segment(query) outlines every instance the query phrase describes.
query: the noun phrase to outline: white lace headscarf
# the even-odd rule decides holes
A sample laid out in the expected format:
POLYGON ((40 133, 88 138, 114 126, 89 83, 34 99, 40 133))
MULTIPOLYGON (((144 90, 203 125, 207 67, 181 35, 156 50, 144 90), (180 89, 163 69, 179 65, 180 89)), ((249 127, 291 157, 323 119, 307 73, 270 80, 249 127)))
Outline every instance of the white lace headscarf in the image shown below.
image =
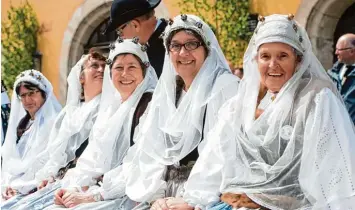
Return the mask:
POLYGON ((100 107, 97 119, 89 138, 89 145, 78 160, 76 168, 69 170, 67 174, 62 181, 62 187, 90 186, 96 183, 96 179, 108 171, 120 165, 130 145, 131 124, 134 112, 142 96, 146 92, 153 92, 157 82, 157 77, 154 68, 149 63, 148 57, 146 53, 146 47, 139 44, 137 39, 118 39, 115 44, 110 46, 111 50, 109 56, 104 75, 103 90, 101 98, 100 107), (133 54, 140 58, 143 63, 147 66, 143 81, 137 87, 132 94, 126 101, 122 102, 121 96, 119 92, 114 86, 111 77, 111 71, 110 67, 114 59, 121 54, 133 54))
POLYGON ((177 73, 168 53, 166 55, 162 73, 153 97, 146 119, 140 128, 137 138, 138 146, 138 150, 135 160, 127 160, 127 162, 132 162, 132 175, 129 176, 126 192, 129 197, 136 201, 149 201, 157 190, 164 187, 165 183, 162 178, 166 165, 172 165, 177 163, 195 149, 200 144, 203 132, 206 134, 216 121, 216 115, 219 109, 224 102, 236 94, 238 87, 239 79, 232 75, 227 62, 216 38, 210 27, 198 17, 191 15, 179 15, 174 18, 165 29, 164 42, 168 50, 168 39, 174 31, 182 30, 192 30, 201 37, 203 42, 208 49, 208 54, 204 62, 188 90, 177 107, 175 103, 176 99, 176 77, 177 73), (206 112, 206 119, 204 124, 203 119, 206 112))
POLYGON ((49 137, 49 142, 46 151, 40 155, 42 155, 42 160, 47 162, 43 168, 36 174, 36 178, 39 182, 47 179, 56 178, 59 169, 66 166, 71 161, 75 159, 75 152, 88 137, 96 119, 100 101, 101 93, 96 96, 91 100, 87 102, 81 102, 82 86, 80 82, 80 76, 85 64, 89 59, 89 55, 84 55, 71 70, 67 79, 68 83, 68 94, 66 106, 63 109, 58 116, 49 137), (49 159, 49 161, 45 161, 49 159))
POLYGON ((245 193, 253 200, 264 207, 272 209, 335 209, 345 209, 354 204, 355 186, 355 152, 355 138, 354 129, 348 114, 336 89, 328 77, 324 69, 312 51, 312 46, 305 30, 291 16, 279 15, 271 15, 260 21, 250 42, 244 58, 244 64, 245 74, 240 86, 238 94, 221 108, 217 125, 210 133, 208 137, 208 144, 191 172, 184 197, 187 202, 194 206, 199 204, 202 208, 219 201, 219 194, 228 192, 238 194, 245 193), (285 84, 272 102, 256 120, 255 114, 259 89, 260 75, 256 61, 257 51, 262 44, 275 42, 287 44, 302 54, 302 60, 298 65, 294 74, 285 84))
MULTIPOLYGON (((2 150, 3 165, 2 166, 2 187, 9 186, 19 191, 24 194, 33 189, 34 185, 33 184, 29 186, 29 182, 34 180, 36 172, 43 167, 43 163, 37 161, 38 154, 44 150, 47 146, 49 133, 58 114, 61 108, 61 106, 57 100, 53 92, 53 88, 51 84, 41 72, 34 70, 26 70, 17 76, 14 86, 11 103, 11 110, 6 138, 2 150), (36 113, 34 121, 30 128, 25 133, 27 134, 20 137, 28 138, 27 143, 22 156, 19 153, 16 142, 17 138, 17 128, 21 119, 27 114, 21 102, 16 93, 16 86, 22 82, 28 82, 36 85, 46 93, 46 98, 44 103, 36 113)), ((20 139, 19 142, 24 141, 24 139, 20 139)))

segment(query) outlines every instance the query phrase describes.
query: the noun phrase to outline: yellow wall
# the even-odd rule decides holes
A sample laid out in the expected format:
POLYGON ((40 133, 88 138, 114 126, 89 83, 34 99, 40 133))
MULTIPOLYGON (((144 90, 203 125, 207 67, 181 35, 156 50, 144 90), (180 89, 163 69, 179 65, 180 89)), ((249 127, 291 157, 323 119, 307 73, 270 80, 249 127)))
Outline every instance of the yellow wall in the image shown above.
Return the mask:
MULTIPOLYGON (((264 16, 274 14, 290 14, 288 13, 296 14, 298 8, 301 2, 301 0, 290 0, 286 1, 282 0, 249 0, 250 2, 251 7, 250 12, 255 13, 257 13, 264 16)), ((179 0, 163 0, 163 1, 168 9, 171 16, 173 17, 179 14, 180 10, 178 4, 179 0)), ((216 1, 214 0, 209 0, 212 1, 216 1)))
POLYGON ((301 0, 287 0, 289 1, 281 0, 250 0, 251 6, 251 12, 253 13, 257 13, 261 15, 265 16, 273 14, 288 14, 290 13, 295 15, 301 2, 301 0))
POLYGON ((181 1, 179 0, 162 0, 162 1, 167 8, 169 12, 170 17, 172 18, 178 15, 179 13, 180 15, 180 10, 181 10, 178 5, 178 3, 181 1))
MULTIPOLYGON (((35 11, 40 24, 43 24, 45 31, 39 35, 38 40, 38 47, 39 51, 43 54, 42 61, 42 71, 46 77, 50 80, 58 97, 59 93, 59 62, 61 50, 61 46, 64 34, 70 19, 76 8, 81 4, 83 0, 63 0, 59 1, 51 0, 29 0, 35 11)), ((10 7, 10 0, 1 0, 1 19, 2 21, 7 19, 7 12, 10 7)), ((17 6, 23 1, 19 0, 11 0, 11 4, 14 6, 17 6)))

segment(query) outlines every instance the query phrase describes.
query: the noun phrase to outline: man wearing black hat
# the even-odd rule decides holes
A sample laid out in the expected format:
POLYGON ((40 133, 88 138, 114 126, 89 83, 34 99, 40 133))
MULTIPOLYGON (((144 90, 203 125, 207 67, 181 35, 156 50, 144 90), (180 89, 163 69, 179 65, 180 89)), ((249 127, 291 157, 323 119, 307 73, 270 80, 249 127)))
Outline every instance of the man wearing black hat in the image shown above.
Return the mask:
POLYGON ((147 53, 151 64, 154 68, 158 77, 161 75, 164 61, 165 51, 163 41, 160 37, 167 25, 167 21, 163 19, 156 19, 154 10, 162 0, 114 0, 111 9, 111 14, 109 23, 105 33, 116 30, 122 38, 129 38, 138 37, 141 44, 147 44, 148 48, 147 53))

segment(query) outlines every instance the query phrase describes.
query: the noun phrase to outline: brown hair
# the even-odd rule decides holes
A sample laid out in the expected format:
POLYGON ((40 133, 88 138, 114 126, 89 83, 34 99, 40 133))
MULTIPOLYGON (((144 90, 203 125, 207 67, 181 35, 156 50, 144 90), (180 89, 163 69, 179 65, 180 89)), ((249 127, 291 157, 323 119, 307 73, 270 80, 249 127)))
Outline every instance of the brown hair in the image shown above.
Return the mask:
MULTIPOLYGON (((31 117, 28 111, 26 109, 26 114, 20 121, 17 127, 17 137, 16 144, 18 143, 21 137, 26 130, 27 125, 31 117)), ((44 90, 40 89, 38 85, 25 81, 27 82, 21 82, 16 85, 15 90, 16 94, 19 95, 20 87, 22 86, 29 90, 36 90, 40 91, 41 95, 44 100, 46 100, 46 94, 44 90)))
POLYGON ((90 48, 88 55, 89 55, 88 59, 86 60, 82 66, 81 72, 82 71, 84 70, 86 65, 89 60, 94 59, 102 61, 106 61, 107 58, 104 55, 102 51, 98 48, 97 48, 93 47, 95 48, 90 48))
MULTIPOLYGON (((90 48, 88 55, 89 55, 87 61, 86 59, 81 67, 81 72, 80 77, 82 76, 83 72, 83 71, 86 67, 87 64, 89 60, 94 59, 105 62, 107 58, 104 55, 102 51, 98 48, 97 48, 93 47, 95 48, 90 48)), ((81 91, 80 100, 81 102, 85 101, 84 93, 84 89, 82 85, 81 87, 81 91)))
POLYGON ((182 31, 186 32, 186 33, 191 35, 198 39, 198 41, 202 43, 203 48, 204 48, 206 53, 206 57, 207 57, 209 53, 209 49, 208 49, 207 45, 204 40, 198 33, 193 30, 189 29, 186 29, 182 28, 184 29, 179 29, 171 32, 166 40, 167 53, 168 51, 169 53, 169 46, 171 43, 172 39, 178 32, 182 31))
POLYGON ((143 62, 137 55, 130 53, 121 53, 123 54, 119 54, 115 56, 112 62, 109 67, 110 68, 110 72, 111 74, 112 67, 114 63, 117 58, 117 57, 122 55, 124 56, 129 55, 133 55, 135 58, 139 63, 142 69, 143 77, 144 79, 146 71, 147 68, 143 62))
MULTIPOLYGON (((179 29, 170 33, 167 39, 166 40, 166 45, 168 49, 174 35, 181 31, 183 31, 195 37, 201 42, 204 49, 206 53, 206 57, 208 56, 209 52, 209 50, 206 44, 201 36, 196 32, 190 29, 179 29)), ((181 76, 177 75, 176 78, 176 85, 175 100, 175 104, 177 107, 177 104, 181 96, 183 88, 184 88, 185 84, 181 76)), ((167 50, 168 52, 170 51, 168 50, 167 50)))

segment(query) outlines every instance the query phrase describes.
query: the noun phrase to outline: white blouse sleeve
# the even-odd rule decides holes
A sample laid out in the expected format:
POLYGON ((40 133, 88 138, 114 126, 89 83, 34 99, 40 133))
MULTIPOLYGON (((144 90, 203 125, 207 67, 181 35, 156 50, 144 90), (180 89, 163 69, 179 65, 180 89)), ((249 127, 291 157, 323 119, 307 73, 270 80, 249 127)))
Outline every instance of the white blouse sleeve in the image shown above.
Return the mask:
POLYGON ((86 157, 90 157, 94 155, 96 150, 95 148, 100 147, 100 146, 99 144, 98 146, 96 141, 90 141, 89 139, 89 143, 88 145, 81 156, 78 160, 77 165, 75 168, 69 169, 63 179, 61 180, 62 188, 75 187, 91 186, 97 183, 97 178, 104 174, 103 170, 101 169, 97 169, 93 167, 95 165, 96 161, 95 162, 95 157, 91 158, 84 158, 86 157))
POLYGON ((346 110, 343 103, 328 89, 324 89, 315 96, 314 104, 306 121, 303 150, 299 179, 302 190, 315 209, 352 209, 355 202, 355 140, 354 127, 346 110))
MULTIPOLYGON (((132 162, 134 159, 138 157, 137 143, 129 148, 125 157, 123 161, 123 164, 115 168, 104 174, 103 183, 102 187, 100 187, 99 191, 105 200, 117 199, 126 195, 126 184, 128 176, 134 176, 134 170, 132 162)), ((140 127, 145 120, 149 109, 150 103, 149 103, 145 111, 139 120, 139 124, 136 126, 134 134, 134 141, 138 139, 136 137, 139 131, 140 127)), ((148 201, 154 200, 159 197, 163 198, 165 194, 165 188, 158 189, 158 193, 151 194, 151 199, 148 201)), ((137 201, 141 200, 137 196, 137 201)), ((146 157, 145 160, 150 157, 146 157)), ((140 154, 143 155, 145 154, 140 154)))

